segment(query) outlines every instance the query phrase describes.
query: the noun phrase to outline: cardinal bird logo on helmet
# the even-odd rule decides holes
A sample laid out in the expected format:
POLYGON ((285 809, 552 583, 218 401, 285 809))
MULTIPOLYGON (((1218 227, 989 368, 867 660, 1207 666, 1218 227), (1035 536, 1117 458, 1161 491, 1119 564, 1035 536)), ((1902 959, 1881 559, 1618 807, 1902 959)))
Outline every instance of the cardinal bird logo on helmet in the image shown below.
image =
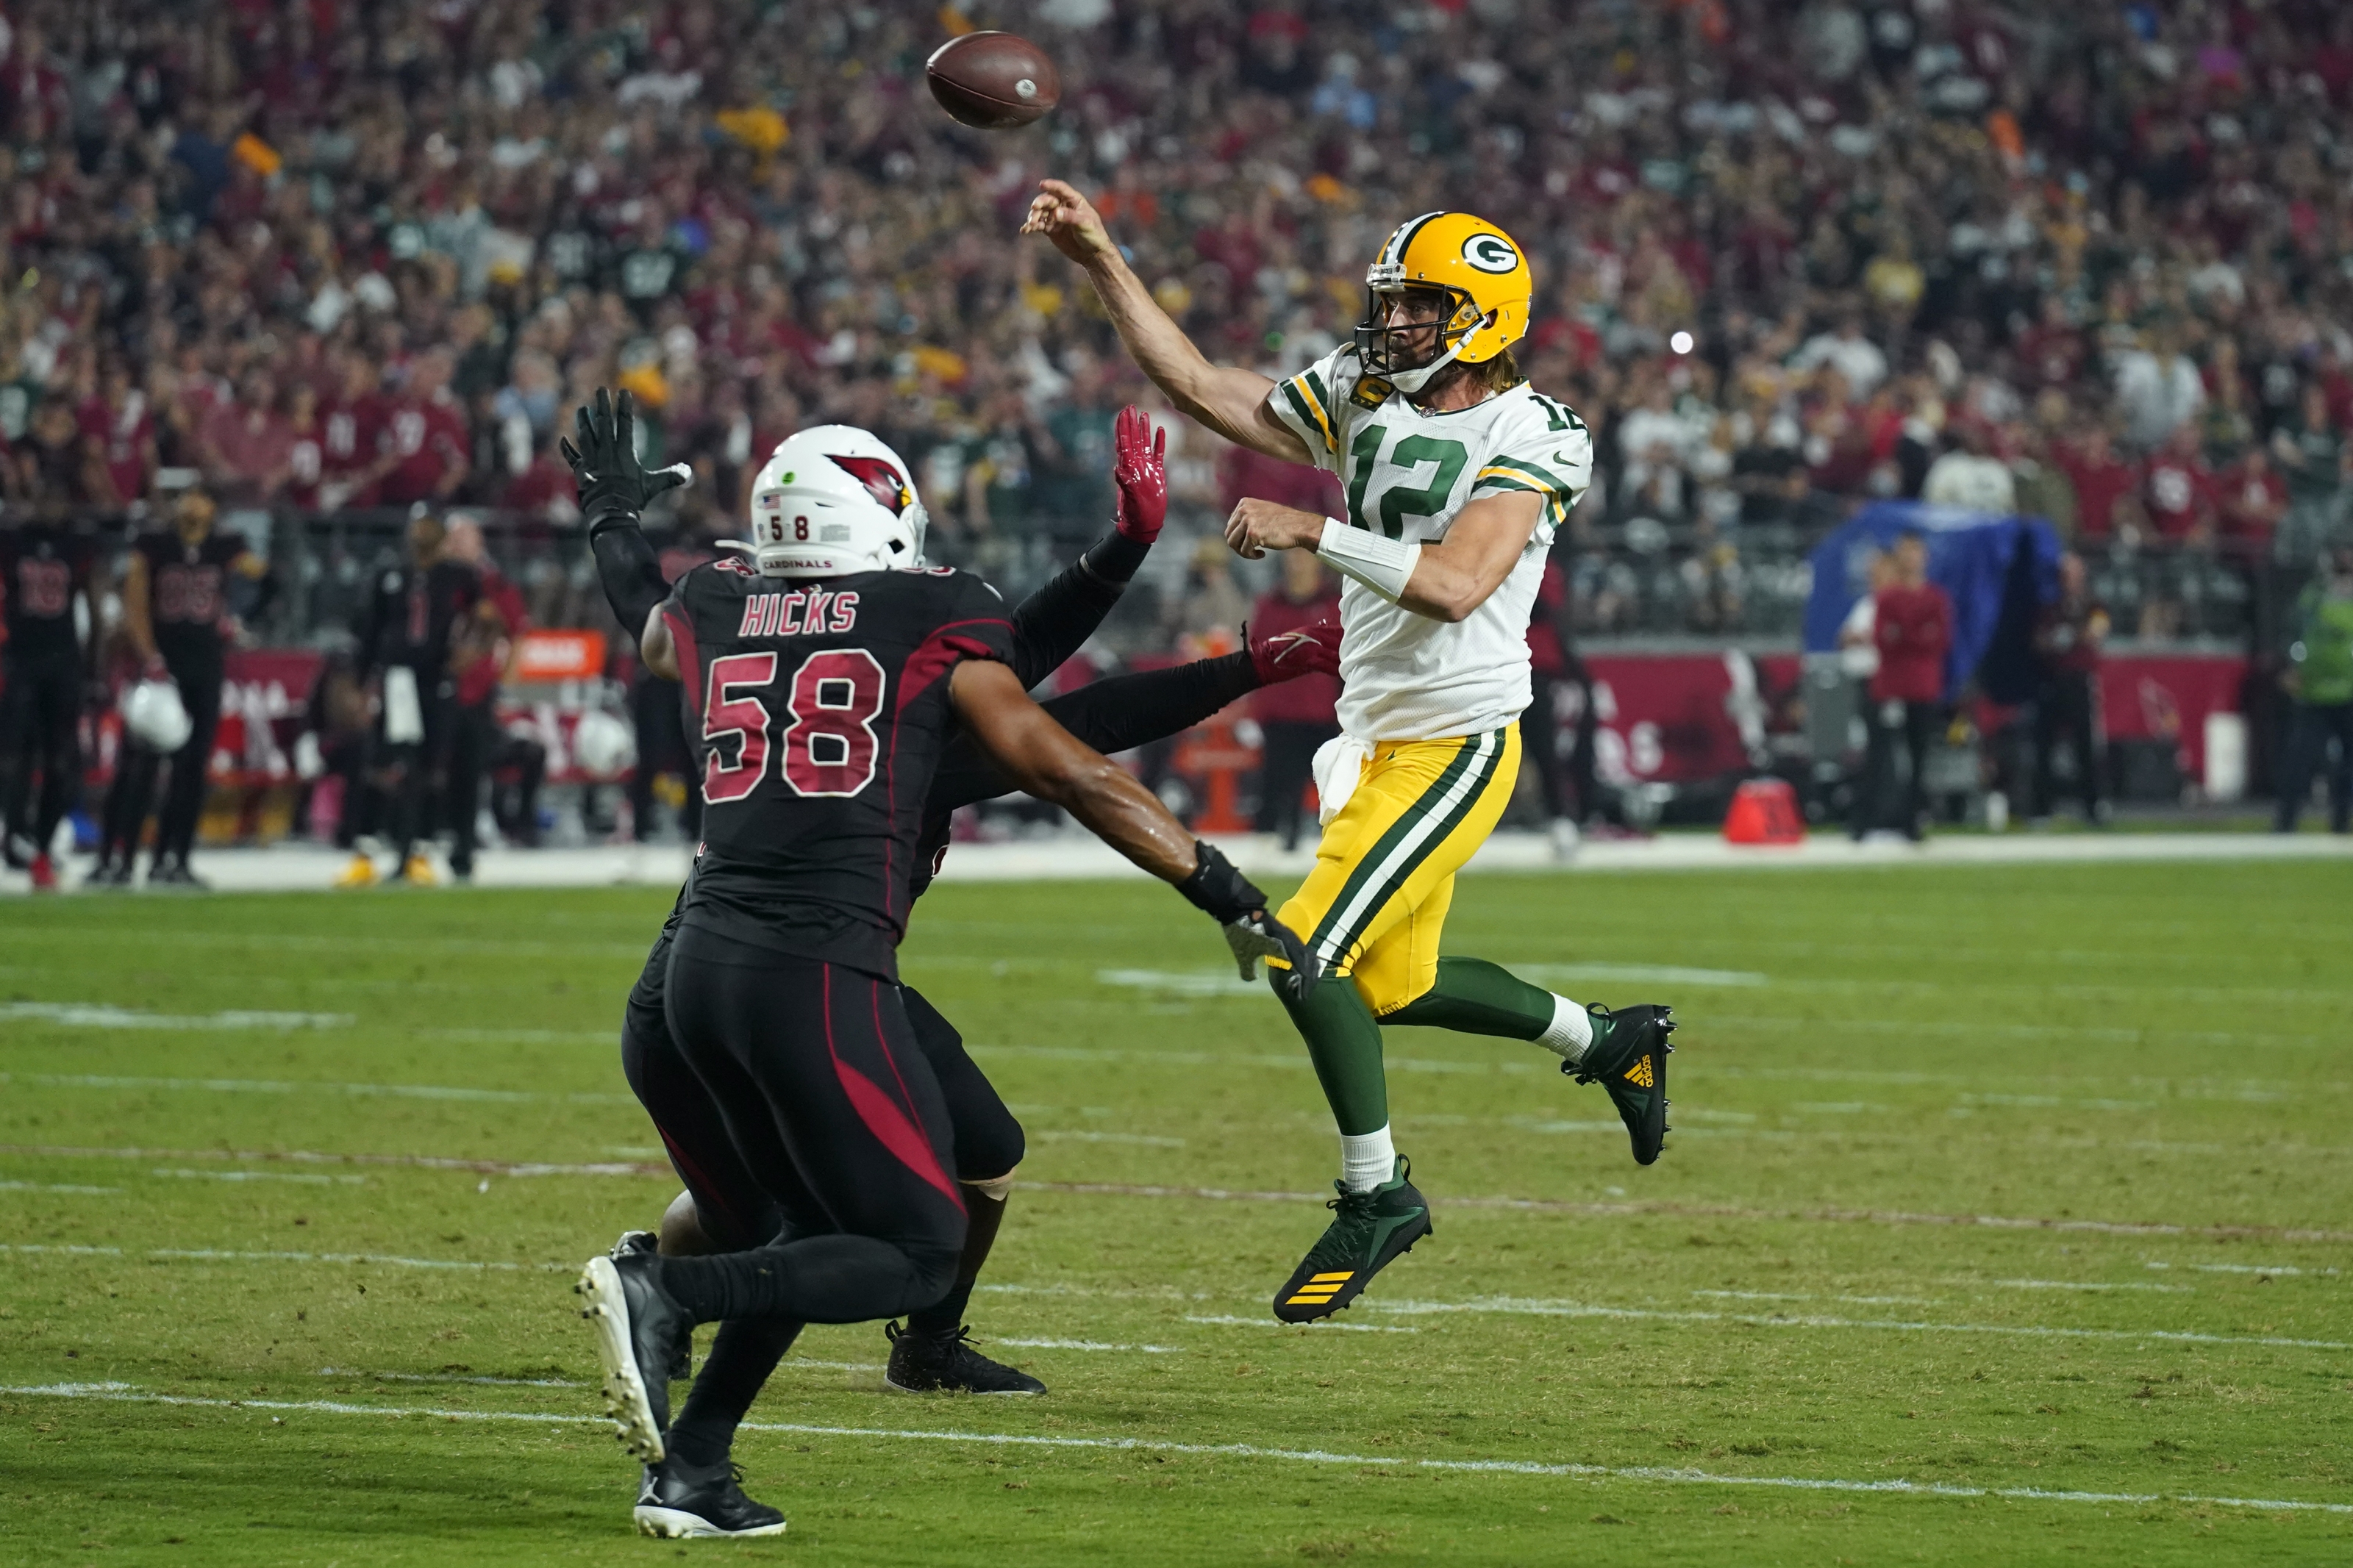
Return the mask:
POLYGON ((875 500, 896 515, 902 513, 914 496, 904 479, 892 464, 881 458, 854 456, 831 456, 829 459, 865 486, 875 500))

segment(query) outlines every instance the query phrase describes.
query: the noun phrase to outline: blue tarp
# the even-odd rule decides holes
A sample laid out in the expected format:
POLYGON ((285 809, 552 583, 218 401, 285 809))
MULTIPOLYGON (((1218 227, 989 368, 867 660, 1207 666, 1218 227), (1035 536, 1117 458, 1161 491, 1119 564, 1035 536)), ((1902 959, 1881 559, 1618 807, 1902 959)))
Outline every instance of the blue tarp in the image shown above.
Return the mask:
POLYGON ((1917 529, 1929 544, 1928 577, 1949 594, 1955 608, 1954 642, 1947 659, 1945 696, 1951 700, 1974 674, 1988 696, 2000 702, 2022 702, 2032 697, 2040 676, 2031 640, 2038 609, 2057 597, 2058 540, 2046 521, 1991 515, 1893 500, 1868 505, 1820 543, 1811 555, 1812 584, 1803 626, 1807 652, 1834 651, 1844 618, 1868 588, 1868 567, 1873 553, 1890 549, 1902 531, 1917 529))

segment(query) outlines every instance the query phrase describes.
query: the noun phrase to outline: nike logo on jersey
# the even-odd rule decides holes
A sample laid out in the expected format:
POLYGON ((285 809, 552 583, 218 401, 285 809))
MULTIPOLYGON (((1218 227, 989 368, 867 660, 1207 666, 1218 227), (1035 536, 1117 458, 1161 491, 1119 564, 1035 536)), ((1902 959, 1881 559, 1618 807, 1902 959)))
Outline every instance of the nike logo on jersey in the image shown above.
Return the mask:
POLYGON ((855 626, 859 598, 855 592, 830 593, 819 586, 782 593, 756 594, 747 597, 737 637, 741 638, 848 633, 855 626))

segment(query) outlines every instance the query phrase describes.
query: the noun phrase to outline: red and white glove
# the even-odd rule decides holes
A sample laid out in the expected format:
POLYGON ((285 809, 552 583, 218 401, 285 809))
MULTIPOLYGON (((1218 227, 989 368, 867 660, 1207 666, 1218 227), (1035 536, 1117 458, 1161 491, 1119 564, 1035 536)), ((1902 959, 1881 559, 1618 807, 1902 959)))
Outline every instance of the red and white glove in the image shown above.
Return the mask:
POLYGON ((1165 521, 1168 493, 1165 460, 1166 429, 1155 431, 1150 417, 1132 404, 1123 408, 1116 418, 1113 430, 1115 452, 1113 474, 1118 493, 1114 520, 1118 532, 1136 543, 1148 546, 1155 541, 1165 521))
POLYGON ((1245 629, 1245 637, 1252 665, 1262 685, 1272 685, 1308 674, 1338 674, 1342 627, 1336 620, 1325 619, 1305 627, 1262 636, 1245 629))

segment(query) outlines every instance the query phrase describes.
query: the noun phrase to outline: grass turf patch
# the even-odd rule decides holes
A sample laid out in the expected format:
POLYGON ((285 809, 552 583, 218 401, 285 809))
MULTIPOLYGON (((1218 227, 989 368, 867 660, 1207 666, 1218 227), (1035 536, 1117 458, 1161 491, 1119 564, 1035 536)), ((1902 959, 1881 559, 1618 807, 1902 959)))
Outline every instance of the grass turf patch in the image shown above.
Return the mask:
MULTIPOLYGON (((1634 1168, 1609 1105, 1521 1044, 1403 1028, 1388 1032, 1397 1129, 1439 1228, 1334 1325, 1279 1328, 1265 1300, 1318 1230, 1336 1152, 1304 1054, 1263 992, 1219 984, 1215 933, 1148 884, 941 887, 918 915, 905 973, 955 1020, 1031 1133, 1023 1191, 972 1311, 976 1332, 1052 1385, 1038 1403, 905 1399, 881 1392, 878 1330, 813 1329, 760 1401, 739 1451, 750 1489, 793 1519, 782 1549, 827 1562, 1534 1562, 1588 1553, 1609 1562, 2338 1562, 2353 1552, 2353 1514, 2267 1504, 2353 1504, 2344 1394, 2353 1386, 2345 1037, 2353 993, 2340 953, 2343 868, 2232 864, 1467 879, 1447 945, 1532 971, 1581 1000, 1675 1004, 1674 1134, 1659 1166, 1634 1168)), ((623 1550, 633 1475, 595 1422, 594 1357, 570 1310, 570 1270, 675 1190, 614 1059, 618 1006, 667 900, 624 889, 0 904, 0 1541, 22 1562, 562 1562, 623 1550)))

